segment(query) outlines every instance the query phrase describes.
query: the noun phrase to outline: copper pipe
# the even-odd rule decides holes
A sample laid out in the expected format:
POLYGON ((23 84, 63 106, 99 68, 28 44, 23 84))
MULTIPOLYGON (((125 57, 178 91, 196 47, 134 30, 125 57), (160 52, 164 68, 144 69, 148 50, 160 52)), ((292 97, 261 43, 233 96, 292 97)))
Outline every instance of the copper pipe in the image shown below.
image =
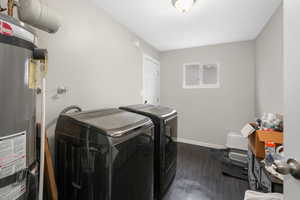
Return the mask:
POLYGON ((7 7, 8 15, 9 16, 13 16, 14 1, 15 0, 8 0, 7 6, 8 8, 7 7))

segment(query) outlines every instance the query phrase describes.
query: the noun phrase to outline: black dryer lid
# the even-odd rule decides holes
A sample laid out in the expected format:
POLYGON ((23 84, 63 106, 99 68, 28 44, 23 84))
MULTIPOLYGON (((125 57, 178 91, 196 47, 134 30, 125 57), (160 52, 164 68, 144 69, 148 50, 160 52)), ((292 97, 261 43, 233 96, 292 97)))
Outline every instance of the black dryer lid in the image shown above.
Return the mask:
POLYGON ((168 118, 177 114, 176 110, 171 108, 162 106, 147 104, 138 104, 136 105, 132 105, 124 107, 121 107, 121 109, 129 110, 135 112, 135 111, 141 113, 145 114, 146 115, 148 114, 156 117, 161 118, 163 119, 168 118))

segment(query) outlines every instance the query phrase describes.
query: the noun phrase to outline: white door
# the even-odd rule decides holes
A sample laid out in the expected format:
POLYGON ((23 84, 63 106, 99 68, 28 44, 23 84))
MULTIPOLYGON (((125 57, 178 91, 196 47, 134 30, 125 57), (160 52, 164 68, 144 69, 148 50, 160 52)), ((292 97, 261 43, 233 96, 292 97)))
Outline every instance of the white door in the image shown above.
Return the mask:
POLYGON ((154 59, 144 54, 143 59, 143 103, 158 105, 160 104, 160 63, 154 59))
MULTIPOLYGON (((300 43, 300 0, 284 0, 284 66, 285 102, 285 154, 287 159, 292 158, 299 162, 300 162, 300 49, 299 51, 300 43)), ((293 176, 289 175, 285 177, 284 184, 284 188, 285 200, 296 200, 300 199, 300 181, 296 179, 293 176)))

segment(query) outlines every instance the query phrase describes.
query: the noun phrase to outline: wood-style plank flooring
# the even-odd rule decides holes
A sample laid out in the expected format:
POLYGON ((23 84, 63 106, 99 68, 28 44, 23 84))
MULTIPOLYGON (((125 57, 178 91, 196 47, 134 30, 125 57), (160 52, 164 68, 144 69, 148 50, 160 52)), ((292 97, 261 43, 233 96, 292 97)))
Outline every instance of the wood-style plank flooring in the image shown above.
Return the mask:
POLYGON ((243 200, 245 191, 248 189, 248 185, 247 181, 242 180, 222 175, 220 157, 221 159, 222 152, 217 150, 213 150, 197 146, 180 143, 178 145, 178 167, 177 174, 174 181, 169 190, 165 195, 164 200, 243 200))

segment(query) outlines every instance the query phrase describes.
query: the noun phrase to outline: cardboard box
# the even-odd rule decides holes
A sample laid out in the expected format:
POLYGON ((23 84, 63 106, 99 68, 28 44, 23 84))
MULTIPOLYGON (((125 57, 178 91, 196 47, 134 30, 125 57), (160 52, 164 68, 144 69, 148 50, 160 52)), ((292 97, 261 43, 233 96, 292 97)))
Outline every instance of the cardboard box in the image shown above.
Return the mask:
POLYGON ((247 124, 243 127, 241 131, 242 135, 246 138, 248 137, 256 131, 255 123, 249 123, 247 124))
POLYGON ((251 150, 255 155, 258 158, 264 159, 265 157, 265 143, 268 142, 273 142, 277 145, 275 146, 279 146, 283 144, 283 132, 271 131, 264 131, 258 130, 254 132, 256 133, 251 134, 248 138, 249 142, 249 146, 251 149, 251 150))

